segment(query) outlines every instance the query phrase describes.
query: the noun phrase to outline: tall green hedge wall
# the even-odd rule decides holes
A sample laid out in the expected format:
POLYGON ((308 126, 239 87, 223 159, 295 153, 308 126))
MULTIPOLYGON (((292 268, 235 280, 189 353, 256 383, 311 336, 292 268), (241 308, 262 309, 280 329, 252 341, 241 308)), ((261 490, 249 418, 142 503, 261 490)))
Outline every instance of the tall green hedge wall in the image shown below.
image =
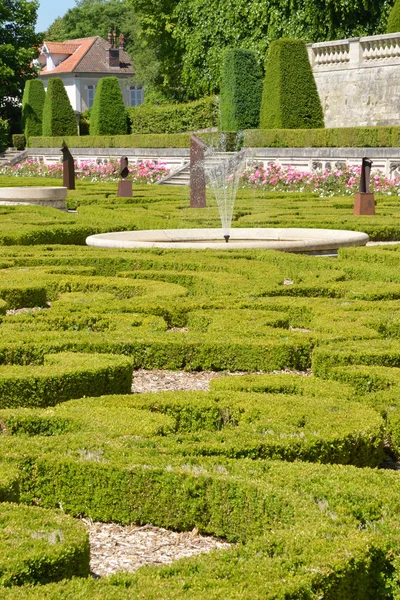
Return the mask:
POLYGON ((389 15, 387 26, 387 33, 395 33, 400 31, 400 0, 396 0, 389 15))
POLYGON ((70 102, 63 83, 60 78, 52 78, 48 80, 47 92, 45 98, 43 110, 43 115, 42 134, 45 136, 61 136, 76 135, 77 131, 77 124, 75 114, 70 102))
POLYGON ((27 80, 24 90, 22 101, 22 127, 27 141, 32 136, 40 136, 42 133, 42 129, 43 109, 45 101, 45 92, 43 82, 38 79, 27 80))
POLYGON ((2 119, 0 117, 0 152, 7 148, 8 144, 9 123, 8 120, 2 119))
POLYGON ((121 89, 117 77, 101 78, 97 86, 93 105, 91 110, 90 121, 90 135, 119 135, 127 134, 127 116, 121 89))
POLYGON ((238 131, 244 129, 257 127, 259 122, 262 90, 262 76, 256 54, 250 50, 229 48, 224 54, 221 77, 221 99, 220 104, 222 129, 226 131, 238 131))
POLYGON ((319 128, 324 126, 323 113, 307 52, 305 42, 301 40, 287 39, 281 39, 272 42, 268 51, 262 101, 260 120, 260 128, 273 129, 319 128))
POLYGON ((181 104, 174 104, 155 106, 142 105, 128 108, 128 115, 132 133, 139 134, 145 134, 176 133, 216 127, 219 125, 218 103, 216 97, 213 96, 192 102, 181 104))

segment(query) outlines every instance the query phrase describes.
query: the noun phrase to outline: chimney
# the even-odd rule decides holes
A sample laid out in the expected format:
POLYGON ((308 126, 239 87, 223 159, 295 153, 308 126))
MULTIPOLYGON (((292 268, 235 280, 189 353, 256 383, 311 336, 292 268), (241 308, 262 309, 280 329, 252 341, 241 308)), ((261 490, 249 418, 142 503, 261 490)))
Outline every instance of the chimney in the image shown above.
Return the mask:
POLYGON ((120 33, 119 38, 119 48, 123 50, 125 45, 125 38, 123 33, 120 33))
POLYGON ((114 29, 114 32, 110 31, 108 35, 108 41, 111 46, 108 50, 108 63, 110 67, 115 67, 119 68, 120 64, 119 48, 116 47, 116 33, 114 29))

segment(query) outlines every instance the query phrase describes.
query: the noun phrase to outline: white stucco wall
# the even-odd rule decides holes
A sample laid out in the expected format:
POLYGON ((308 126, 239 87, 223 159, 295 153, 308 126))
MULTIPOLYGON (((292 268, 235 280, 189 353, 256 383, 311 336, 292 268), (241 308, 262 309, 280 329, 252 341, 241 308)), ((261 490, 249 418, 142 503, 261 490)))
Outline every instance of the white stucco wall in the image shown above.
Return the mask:
POLYGON ((341 127, 383 125, 400 125, 400 33, 381 36, 374 36, 308 45, 309 56, 324 112, 326 127, 341 127))
MULTIPOLYGON (((60 76, 63 82, 69 99, 74 111, 79 111, 80 99, 79 82, 77 86, 76 79, 74 76, 64 77, 60 76)), ((47 91, 48 81, 50 77, 42 77, 41 78, 43 82, 45 90, 47 91)))
MULTIPOLYGON (((74 110, 80 112, 84 112, 88 108, 87 104, 88 100, 88 86, 92 85, 92 86, 96 87, 100 78, 105 76, 85 74, 69 75, 63 75, 62 73, 56 76, 61 78, 64 84, 69 99, 74 110)), ((129 86, 132 85, 131 80, 132 75, 118 76, 125 105, 129 107, 129 86)), ((47 92, 47 84, 50 76, 41 76, 44 86, 47 92)))

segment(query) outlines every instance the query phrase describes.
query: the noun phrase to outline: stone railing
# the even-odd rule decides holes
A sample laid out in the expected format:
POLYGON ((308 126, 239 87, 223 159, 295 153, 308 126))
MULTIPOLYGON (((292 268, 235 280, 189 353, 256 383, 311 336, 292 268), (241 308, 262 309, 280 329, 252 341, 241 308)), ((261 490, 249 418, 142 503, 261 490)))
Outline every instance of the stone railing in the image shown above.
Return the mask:
POLYGON ((382 35, 356 38, 311 44, 307 44, 310 61, 313 69, 324 70, 328 68, 352 67, 357 68, 361 67, 364 63, 381 64, 391 64, 400 62, 400 33, 382 35))

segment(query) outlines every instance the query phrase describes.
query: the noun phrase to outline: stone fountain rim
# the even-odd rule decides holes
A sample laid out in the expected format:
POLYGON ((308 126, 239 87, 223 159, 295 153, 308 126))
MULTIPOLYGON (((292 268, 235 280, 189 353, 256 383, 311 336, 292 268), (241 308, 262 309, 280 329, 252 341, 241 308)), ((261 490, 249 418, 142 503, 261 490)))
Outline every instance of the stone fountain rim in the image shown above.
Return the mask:
POLYGON ((308 252, 334 250, 344 247, 365 245, 369 240, 367 233, 345 230, 290 228, 231 228, 229 244, 224 242, 222 228, 208 228, 206 229, 174 229, 113 232, 98 234, 90 236, 86 239, 86 245, 95 247, 137 249, 143 248, 188 249, 215 249, 219 250, 246 249, 262 249, 281 250, 291 252, 308 252))

